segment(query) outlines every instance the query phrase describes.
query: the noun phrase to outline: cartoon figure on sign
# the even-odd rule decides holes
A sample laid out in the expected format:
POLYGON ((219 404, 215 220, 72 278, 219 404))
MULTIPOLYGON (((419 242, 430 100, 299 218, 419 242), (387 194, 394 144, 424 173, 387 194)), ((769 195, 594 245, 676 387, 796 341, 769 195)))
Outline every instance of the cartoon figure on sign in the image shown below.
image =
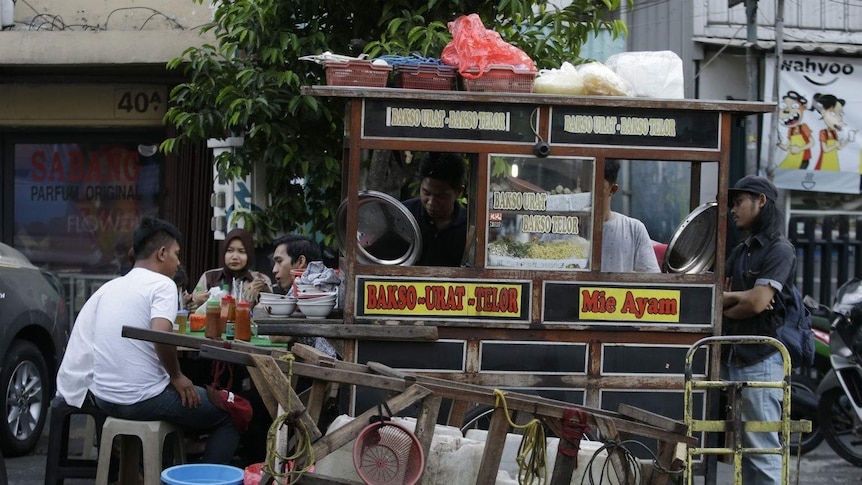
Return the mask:
POLYGON ((830 94, 817 93, 813 97, 812 109, 818 112, 821 116, 826 128, 820 131, 819 136, 821 151, 815 170, 832 171, 840 171, 840 166, 837 151, 846 146, 849 140, 839 138, 839 132, 845 125, 843 117, 843 109, 846 101, 830 94))
POLYGON ((807 169, 811 158, 811 149, 814 145, 814 141, 811 136, 811 129, 803 121, 803 116, 807 108, 807 99, 795 91, 790 90, 785 94, 779 107, 778 115, 780 123, 787 128, 787 143, 779 141, 778 148, 789 153, 778 167, 784 169, 807 169))

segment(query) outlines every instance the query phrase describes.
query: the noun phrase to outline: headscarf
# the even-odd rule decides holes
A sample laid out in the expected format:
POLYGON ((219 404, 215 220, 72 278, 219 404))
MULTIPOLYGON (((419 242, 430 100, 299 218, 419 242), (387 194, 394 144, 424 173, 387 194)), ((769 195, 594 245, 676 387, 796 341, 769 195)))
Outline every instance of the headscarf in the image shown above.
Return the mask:
POLYGON ((235 228, 228 233, 223 241, 221 246, 222 262, 224 263, 224 259, 229 245, 233 239, 240 239, 246 252, 247 258, 246 266, 235 272, 224 264, 222 269, 225 276, 229 278, 243 279, 254 265, 255 244, 251 234, 243 228, 235 228))

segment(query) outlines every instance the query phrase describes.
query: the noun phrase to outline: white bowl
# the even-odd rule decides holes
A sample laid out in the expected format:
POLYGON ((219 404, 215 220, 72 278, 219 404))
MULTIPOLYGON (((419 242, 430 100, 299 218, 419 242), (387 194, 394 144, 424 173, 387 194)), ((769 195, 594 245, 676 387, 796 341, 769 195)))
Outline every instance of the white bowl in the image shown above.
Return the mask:
POLYGON ((335 301, 337 295, 331 294, 323 294, 319 295, 310 295, 300 296, 297 301, 308 302, 316 302, 331 301, 335 301))
POLYGON ((293 297, 284 294, 266 293, 259 293, 259 302, 279 302, 287 300, 293 297))
POLYGON ((298 303, 298 304, 302 313, 307 318, 325 318, 331 313, 335 305, 335 301, 325 304, 314 304, 308 303, 304 300, 298 303))
POLYGON ((296 302, 291 300, 287 300, 280 302, 263 302, 261 303, 266 311, 273 316, 288 316, 294 312, 296 308, 296 302))

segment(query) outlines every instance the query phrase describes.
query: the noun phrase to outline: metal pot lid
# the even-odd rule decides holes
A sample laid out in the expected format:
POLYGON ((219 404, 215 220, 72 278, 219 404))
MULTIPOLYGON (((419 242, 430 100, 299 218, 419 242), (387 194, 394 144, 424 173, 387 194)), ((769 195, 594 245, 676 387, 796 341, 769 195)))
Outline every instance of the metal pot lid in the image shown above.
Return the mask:
MULTIPOLYGON (((398 265, 407 266, 413 265, 421 255, 422 247, 421 233, 417 222, 414 217, 402 203, 386 193, 375 191, 363 191, 358 193, 358 204, 355 212, 357 216, 357 247, 356 258, 359 263, 366 264, 398 265)), ((346 252, 346 236, 348 199, 344 199, 340 205, 336 215, 336 236, 342 255, 346 252)))
POLYGON ((673 273, 698 274, 708 271, 713 267, 715 260, 716 233, 718 218, 718 204, 714 202, 708 202, 693 210, 676 229, 667 248, 662 267, 664 272, 673 273))

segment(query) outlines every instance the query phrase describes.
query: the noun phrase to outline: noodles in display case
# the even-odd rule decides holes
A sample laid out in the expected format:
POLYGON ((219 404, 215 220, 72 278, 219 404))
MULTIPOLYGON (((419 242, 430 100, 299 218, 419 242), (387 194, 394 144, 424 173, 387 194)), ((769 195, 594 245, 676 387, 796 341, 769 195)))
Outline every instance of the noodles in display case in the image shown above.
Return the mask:
POLYGON ((496 155, 490 157, 488 201, 486 267, 549 270, 588 270, 590 261, 590 238, 592 222, 594 218, 592 189, 595 169, 594 158, 540 158, 496 155))

